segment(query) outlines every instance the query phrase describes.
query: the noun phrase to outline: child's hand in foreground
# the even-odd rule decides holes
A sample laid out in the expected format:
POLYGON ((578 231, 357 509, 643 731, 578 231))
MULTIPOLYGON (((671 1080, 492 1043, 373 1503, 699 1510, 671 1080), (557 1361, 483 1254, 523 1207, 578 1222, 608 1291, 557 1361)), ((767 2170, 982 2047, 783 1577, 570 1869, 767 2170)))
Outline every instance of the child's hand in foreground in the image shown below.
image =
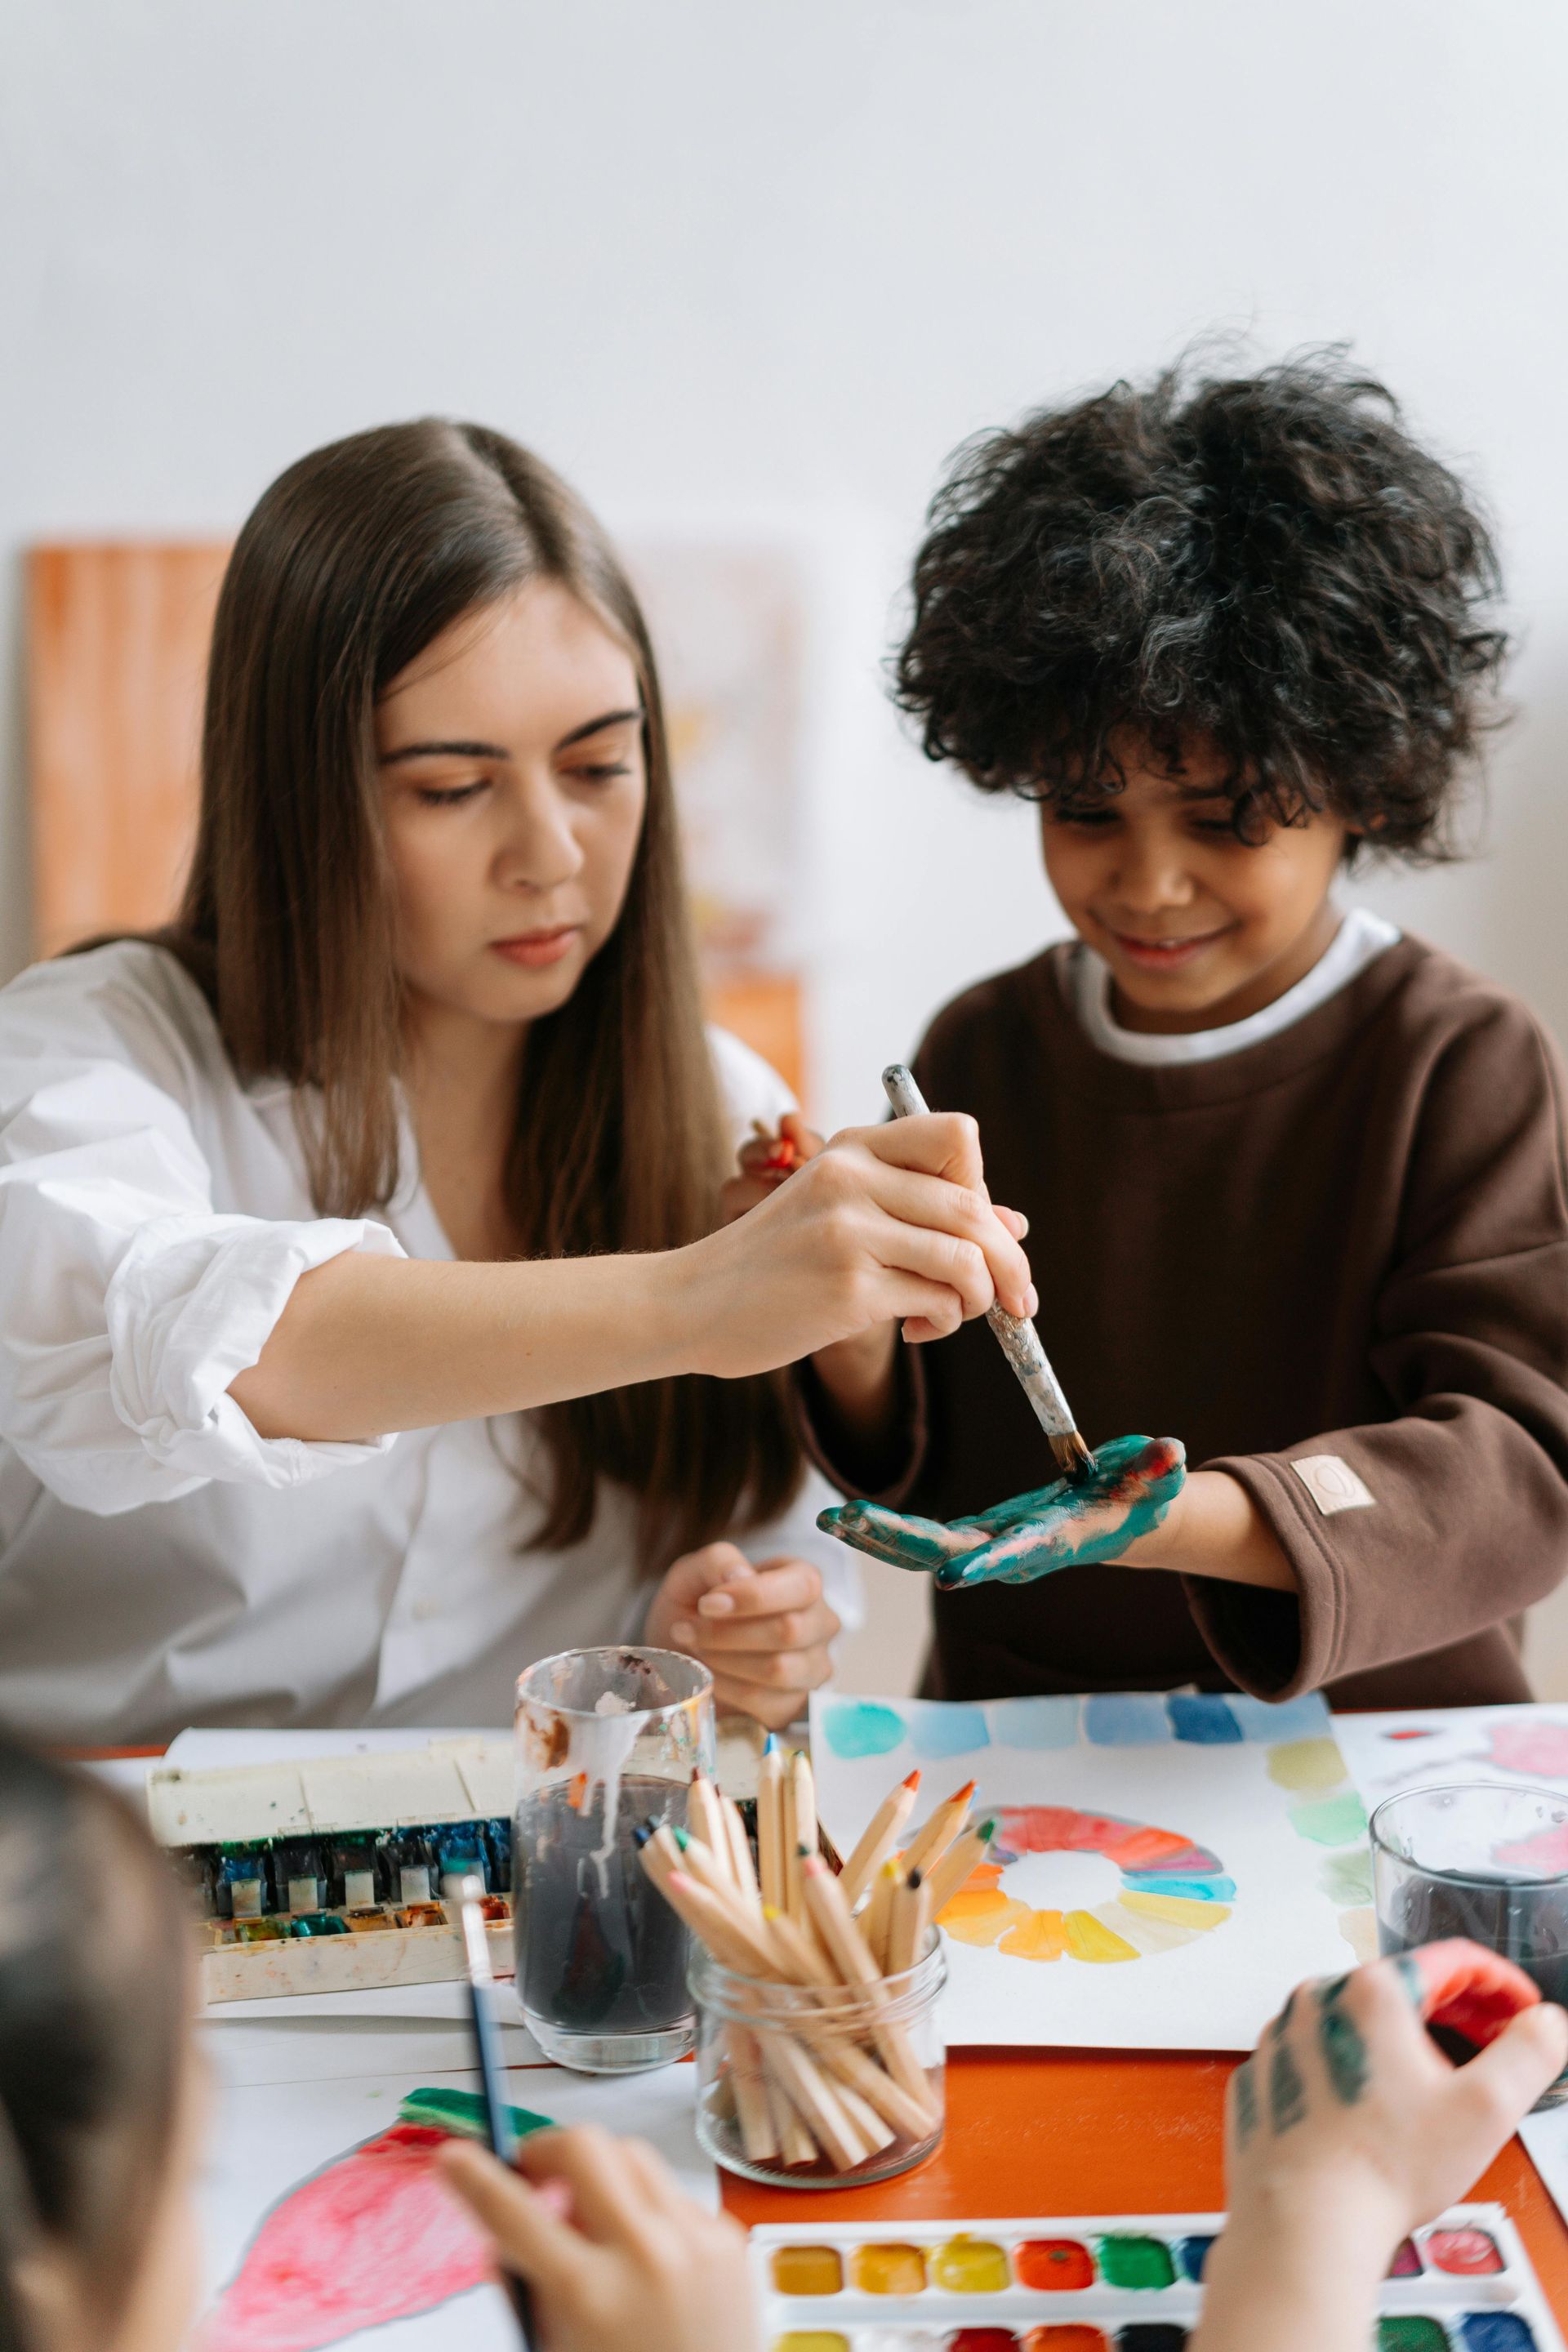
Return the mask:
POLYGON ((668 1570, 649 1607, 644 1638, 652 1645, 676 1649, 700 1659, 713 1674, 715 1703, 720 1708, 747 1713, 771 1729, 783 1729, 805 1712, 805 1694, 828 1681, 832 1668, 831 1644, 841 1623, 823 1596, 821 1572, 803 1559, 773 1558, 753 1566, 735 1545, 721 1540, 677 1560, 668 1570))
POLYGON ((758 2340, 747 2266, 745 2232, 726 2216, 705 2211, 683 2194, 658 2154, 645 2143, 587 2127, 539 2133, 524 2142, 519 2158, 524 2181, 476 2145, 455 2140, 438 2153, 442 2176, 494 2240, 499 2263, 523 2278, 533 2291, 542 2352, 754 2352, 758 2340), (570 2190, 570 2220, 541 2191, 558 2182, 570 2190))
POLYGON ((1115 1560, 1132 1543, 1159 1527, 1184 1482, 1184 1450, 1177 1441, 1132 1435, 1112 1441, 1096 1451, 1094 1475, 1077 1486, 1064 1479, 951 1524, 900 1514, 868 1503, 853 1501, 821 1513, 817 1525, 850 1546, 902 1568, 933 1572, 939 1590, 958 1590, 986 1582, 1027 1583, 1067 1567, 1115 1560))
POLYGON ((753 1122, 753 1132, 742 1147, 738 1158, 738 1173, 724 1183, 721 1196, 723 1222, 731 1223, 768 1197, 795 1170, 820 1153, 826 1140, 795 1112, 784 1113, 775 1133, 759 1121, 753 1122))
POLYGON ((1375 2291, 1401 2239, 1465 2194, 1568 2057, 1568 2019, 1513 1965, 1470 1943, 1453 1939, 1300 1988, 1230 2083, 1226 2130, 1227 2227, 1205 2270, 1205 2310, 1192 2352, 1231 2352, 1266 2343, 1275 2352, 1334 2352, 1370 2341, 1375 2291), (1469 2064, 1456 2070, 1424 2031, 1432 2018, 1486 2045, 1469 2064))

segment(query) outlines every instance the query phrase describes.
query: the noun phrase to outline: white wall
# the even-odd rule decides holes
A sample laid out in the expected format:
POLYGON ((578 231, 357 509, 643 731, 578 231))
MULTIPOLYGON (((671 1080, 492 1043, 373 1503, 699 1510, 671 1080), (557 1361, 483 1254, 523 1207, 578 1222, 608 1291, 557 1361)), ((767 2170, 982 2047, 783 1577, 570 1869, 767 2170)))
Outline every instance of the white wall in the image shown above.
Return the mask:
POLYGON ((230 528, 277 469, 312 444, 375 420, 436 408, 495 421, 549 454, 606 514, 811 512, 843 540, 844 769, 823 815, 839 852, 822 878, 831 984, 818 1038, 823 1097, 836 1118, 875 1108, 875 1072, 946 993, 1058 927, 1031 855, 1026 813, 979 805, 902 744, 879 697, 889 609, 938 467, 966 433, 1074 387, 1149 368, 1213 327, 1249 335, 1258 352, 1345 336, 1489 498, 1499 517, 1522 651, 1513 679, 1523 715, 1496 756, 1491 853, 1466 869, 1373 887, 1364 895, 1521 988, 1568 1037, 1568 968, 1559 908, 1568 814, 1558 779, 1568 718, 1568 469, 1563 448, 1568 184, 1560 118, 1568 17, 1544 5, 1478 9, 1470 0, 9 0, 0 44, 0 969, 27 953, 15 555, 35 535, 230 528))

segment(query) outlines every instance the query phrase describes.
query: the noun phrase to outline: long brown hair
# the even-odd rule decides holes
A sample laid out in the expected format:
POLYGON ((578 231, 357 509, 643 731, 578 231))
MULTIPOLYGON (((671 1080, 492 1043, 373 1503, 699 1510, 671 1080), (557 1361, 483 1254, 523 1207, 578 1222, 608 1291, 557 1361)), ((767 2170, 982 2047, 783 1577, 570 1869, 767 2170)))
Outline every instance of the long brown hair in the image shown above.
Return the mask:
POLYGON ((110 2340, 123 2319, 173 2151, 195 2000, 184 1906, 166 1862, 128 1805, 81 1770, 33 1754, 0 1732, 0 2352, 39 2352, 56 2337, 47 2322, 47 2268, 63 2265, 96 2342, 110 2340))
MULTIPOLYGON (((393 891, 382 830, 373 727, 377 698, 424 647, 460 617, 539 578, 559 583, 598 617, 631 653, 641 686, 647 805, 622 916, 567 1004, 531 1026, 503 1189, 525 1257, 674 1249, 713 1229, 728 1148, 697 987, 658 672, 638 601, 606 537, 581 500, 541 461, 498 432, 431 418, 358 434, 304 457, 271 484, 240 532, 220 590, 207 680, 198 840, 178 925, 163 937, 205 989, 240 1076, 281 1076, 301 1089, 300 1127, 318 1211, 350 1215, 386 1203, 398 1180, 396 1081, 405 1048, 393 891)), ((553 1475, 539 1546, 574 1543, 591 1528, 601 1474, 638 1495, 641 1555, 648 1570, 737 1521, 772 1517, 799 1485, 800 1457, 784 1375, 732 1382, 690 1377, 641 1384, 548 1407, 542 1415, 553 1475)))

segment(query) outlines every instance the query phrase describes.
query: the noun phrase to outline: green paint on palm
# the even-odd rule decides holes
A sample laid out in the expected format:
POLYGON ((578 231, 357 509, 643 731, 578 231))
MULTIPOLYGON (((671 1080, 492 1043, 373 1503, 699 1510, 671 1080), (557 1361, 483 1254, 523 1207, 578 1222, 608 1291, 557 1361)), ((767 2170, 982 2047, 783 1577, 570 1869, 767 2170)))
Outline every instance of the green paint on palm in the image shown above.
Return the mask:
POLYGON ((1347 1979, 1342 1979, 1323 2002, 1319 2021, 1320 2048, 1331 2088, 1342 2105, 1357 2104, 1365 2091, 1370 2067, 1365 2042, 1340 1997, 1347 1979))
POLYGON ((1239 2067, 1235 2079, 1235 2112, 1238 2144, 1245 2146, 1256 2131, 1258 2120, 1256 2088, 1251 2061, 1239 2067))
POLYGON ((1305 2086, 1290 2048, 1280 2040, 1272 2050, 1269 2071, 1269 2104, 1271 2126, 1276 2134, 1282 2134, 1302 2120, 1306 2111, 1305 2086))

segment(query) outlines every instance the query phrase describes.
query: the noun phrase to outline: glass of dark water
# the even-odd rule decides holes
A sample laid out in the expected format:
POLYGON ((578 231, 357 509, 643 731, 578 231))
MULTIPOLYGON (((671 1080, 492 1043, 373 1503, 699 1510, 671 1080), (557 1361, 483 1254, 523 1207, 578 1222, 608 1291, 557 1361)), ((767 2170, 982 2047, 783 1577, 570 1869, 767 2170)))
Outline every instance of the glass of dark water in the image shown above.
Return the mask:
MULTIPOLYGON (((1390 1798, 1375 1810, 1370 1824, 1374 1897, 1380 1950, 1390 1955, 1447 1937, 1465 1937, 1512 1961, 1539 1985, 1544 1998, 1568 2007, 1568 1797, 1548 1790, 1482 1783, 1418 1789, 1390 1798)), ((1439 2026, 1434 2037, 1458 2063, 1476 2054, 1468 2039, 1439 2026)), ((1554 2107, 1568 2098, 1567 2069, 1537 2102, 1537 2109, 1554 2107)))
POLYGON ((646 2070, 685 2055, 694 2045, 694 2015, 687 1986, 688 1937, 683 1925, 642 1868, 633 1832, 647 1821, 683 1829, 693 1770, 715 1771, 712 1677, 700 1663, 676 1652, 622 1646, 567 1652, 531 1665, 518 1681, 514 1720, 518 1785, 513 1836, 513 1896, 517 1990, 526 2022, 547 2057, 583 2072, 616 2073, 646 2070))

